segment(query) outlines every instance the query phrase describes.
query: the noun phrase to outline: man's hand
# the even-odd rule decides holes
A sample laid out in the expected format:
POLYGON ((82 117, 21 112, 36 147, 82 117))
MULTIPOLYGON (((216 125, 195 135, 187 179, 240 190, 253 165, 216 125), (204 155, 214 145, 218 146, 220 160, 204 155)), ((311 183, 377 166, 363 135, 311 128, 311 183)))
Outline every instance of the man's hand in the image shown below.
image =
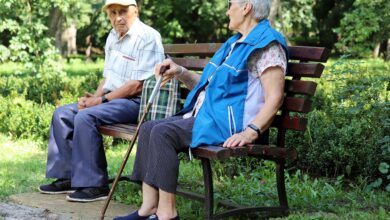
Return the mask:
POLYGON ((102 103, 102 101, 101 97, 96 97, 92 94, 88 92, 85 92, 83 97, 80 97, 78 103, 78 109, 80 110, 97 105, 102 103))

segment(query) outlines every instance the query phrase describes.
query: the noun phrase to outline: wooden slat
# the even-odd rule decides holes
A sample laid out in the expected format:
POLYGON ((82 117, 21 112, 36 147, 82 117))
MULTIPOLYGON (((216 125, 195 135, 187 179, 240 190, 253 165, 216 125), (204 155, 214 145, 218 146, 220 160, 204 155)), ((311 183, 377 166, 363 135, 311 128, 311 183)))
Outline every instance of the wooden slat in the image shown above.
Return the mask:
MULTIPOLYGON (((164 44, 165 53, 173 55, 179 54, 192 55, 205 55, 210 56, 214 54, 219 48, 223 44, 219 43, 201 43, 197 44, 164 44)), ((330 50, 326 48, 322 47, 295 46, 289 46, 289 58, 294 60, 307 61, 325 62, 329 58, 330 50)))
POLYGON ((192 150, 192 154, 199 157, 217 160, 222 160, 235 156, 246 156, 248 151, 247 148, 243 147, 235 148, 233 149, 225 148, 218 146, 208 146, 206 147, 200 147, 193 149, 192 150))
POLYGON ((222 44, 220 43, 201 43, 197 44, 163 44, 165 53, 172 55, 180 54, 181 56, 182 54, 189 55, 201 55, 212 56, 219 48, 222 44))
POLYGON ((224 148, 220 146, 215 146, 199 147, 192 150, 192 154, 195 156, 205 158, 216 160, 223 160, 227 159, 231 157, 253 156, 263 156, 268 158, 285 159, 297 159, 297 153, 294 149, 290 149, 265 145, 248 145, 248 146, 232 148, 224 148))
POLYGON ((294 149, 290 149, 265 145, 249 145, 248 148, 248 155, 255 156, 259 156, 272 157, 278 159, 282 158, 283 159, 290 159, 294 160, 297 159, 297 151, 294 149))
POLYGON ((187 58, 172 58, 173 61, 179 65, 180 65, 190 70, 194 70, 198 71, 203 70, 203 69, 209 61, 209 59, 205 59, 187 58))
POLYGON ((271 125, 273 127, 281 128, 298 131, 303 131, 306 129, 307 123, 307 119, 305 118, 301 118, 296 116, 292 117, 294 116, 283 115, 285 116, 280 115, 276 115, 271 125))
POLYGON ((285 110, 293 112, 307 113, 310 111, 311 107, 311 101, 307 99, 301 98, 290 97, 286 97, 283 104, 282 109, 285 110))
POLYGON ((311 81, 293 80, 286 80, 285 83, 285 92, 296 94, 301 94, 306 95, 313 96, 316 90, 317 85, 316 83, 311 81))
POLYGON ((324 69, 324 65, 319 63, 288 63, 287 74, 287 76, 300 77, 305 77, 320 78, 324 69))
POLYGON ((134 125, 118 124, 114 124, 116 125, 108 125, 100 126, 99 128, 99 132, 100 130, 101 134, 111 136, 116 138, 120 138, 128 140, 131 140, 135 132, 136 126, 134 125))
POLYGON ((326 48, 322 47, 317 47, 297 46, 290 46, 289 49, 289 59, 296 60, 305 61, 309 61, 326 62, 329 57, 330 53, 330 50, 326 48))

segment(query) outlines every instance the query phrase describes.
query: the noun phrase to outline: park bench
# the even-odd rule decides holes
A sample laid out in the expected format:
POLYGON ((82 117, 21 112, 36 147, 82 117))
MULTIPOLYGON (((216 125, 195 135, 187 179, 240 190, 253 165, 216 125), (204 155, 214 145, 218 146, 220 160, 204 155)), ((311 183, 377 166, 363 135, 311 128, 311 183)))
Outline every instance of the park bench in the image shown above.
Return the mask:
MULTIPOLYGON (((203 171, 204 191, 204 195, 200 195, 192 192, 187 191, 179 187, 176 193, 204 203, 204 219, 217 219, 239 214, 246 214, 249 212, 259 212, 267 214, 267 216, 283 216, 288 215, 289 210, 285 186, 285 166, 286 160, 296 160, 298 156, 296 150, 293 146, 285 146, 286 131, 291 130, 303 132, 307 125, 307 120, 304 115, 311 111, 311 97, 315 94, 317 84, 307 78, 320 78, 324 68, 323 64, 328 59, 329 53, 328 49, 320 47, 291 46, 289 49, 289 57, 288 70, 285 83, 285 95, 284 102, 278 113, 275 117, 271 127, 276 134, 276 144, 272 145, 253 145, 233 149, 229 149, 218 146, 205 146, 192 150, 194 157, 201 160, 203 171), (223 205, 229 209, 221 213, 214 213, 214 203, 212 169, 210 162, 212 160, 224 160, 232 157, 252 157, 260 159, 275 161, 276 167, 277 190, 279 202, 279 206, 269 207, 243 207, 228 201, 219 201, 219 204, 223 205)), ((197 71, 201 71, 208 62, 208 58, 212 56, 221 45, 216 43, 206 43, 202 44, 168 44, 164 45, 165 53, 170 55, 175 62, 190 70, 197 71)), ((102 134, 122 139, 131 140, 137 125, 121 124, 113 125, 101 126, 99 129, 102 134)), ((183 89, 182 95, 183 100, 189 92, 183 89)))

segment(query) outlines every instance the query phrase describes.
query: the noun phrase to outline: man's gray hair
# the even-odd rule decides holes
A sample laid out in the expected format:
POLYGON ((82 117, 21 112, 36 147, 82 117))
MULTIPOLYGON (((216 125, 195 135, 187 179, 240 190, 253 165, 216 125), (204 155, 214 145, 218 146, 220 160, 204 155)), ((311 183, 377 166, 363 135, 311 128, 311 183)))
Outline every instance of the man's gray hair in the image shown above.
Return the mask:
POLYGON ((248 0, 252 5, 253 7, 252 12, 252 16, 259 21, 260 21, 269 17, 270 9, 271 5, 270 0, 248 0))

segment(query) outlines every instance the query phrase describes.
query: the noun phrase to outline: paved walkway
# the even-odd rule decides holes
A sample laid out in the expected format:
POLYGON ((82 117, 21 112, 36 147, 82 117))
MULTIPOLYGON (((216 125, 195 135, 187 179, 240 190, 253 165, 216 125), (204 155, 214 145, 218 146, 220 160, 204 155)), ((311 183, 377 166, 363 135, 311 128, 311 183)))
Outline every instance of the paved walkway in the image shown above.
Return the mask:
MULTIPOLYGON (((53 219, 66 220, 70 219, 75 220, 92 220, 99 219, 101 210, 103 206, 105 201, 100 201, 88 203, 81 203, 69 202, 65 200, 65 194, 55 195, 46 195, 39 193, 22 193, 24 194, 13 195, 9 197, 9 201, 16 204, 23 205, 19 207, 31 207, 38 208, 37 211, 41 211, 45 217, 41 219, 53 219)), ((115 216, 125 215, 136 209, 130 206, 111 201, 105 216, 105 219, 111 219, 115 216)), ((12 218, 12 215, 9 215, 9 218, 3 215, 6 219, 19 219, 17 218, 12 218)))

